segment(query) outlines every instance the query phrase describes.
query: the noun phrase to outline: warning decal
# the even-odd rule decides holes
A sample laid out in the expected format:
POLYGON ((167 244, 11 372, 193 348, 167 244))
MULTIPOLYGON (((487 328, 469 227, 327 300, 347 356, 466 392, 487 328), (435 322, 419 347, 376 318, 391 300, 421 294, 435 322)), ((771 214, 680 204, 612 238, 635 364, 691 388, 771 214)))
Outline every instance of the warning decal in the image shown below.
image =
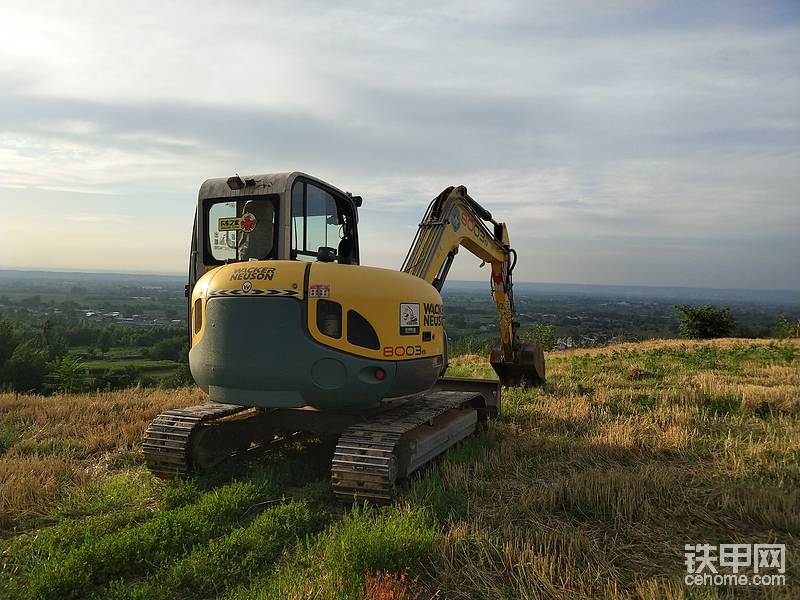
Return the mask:
POLYGON ((318 297, 316 298, 326 297, 324 298, 330 297, 330 286, 327 284, 313 284, 309 286, 309 297, 318 297))
POLYGON ((420 305, 417 303, 400 303, 400 335, 415 335, 419 334, 420 328, 420 305))
POLYGON ((246 233, 252 232, 257 227, 257 221, 254 215, 248 212, 243 214, 241 217, 230 217, 220 218, 218 221, 218 231, 242 231, 246 233))
POLYGON ((251 213, 244 213, 241 218, 240 226, 242 231, 246 233, 250 233, 256 228, 257 222, 255 216, 251 213))

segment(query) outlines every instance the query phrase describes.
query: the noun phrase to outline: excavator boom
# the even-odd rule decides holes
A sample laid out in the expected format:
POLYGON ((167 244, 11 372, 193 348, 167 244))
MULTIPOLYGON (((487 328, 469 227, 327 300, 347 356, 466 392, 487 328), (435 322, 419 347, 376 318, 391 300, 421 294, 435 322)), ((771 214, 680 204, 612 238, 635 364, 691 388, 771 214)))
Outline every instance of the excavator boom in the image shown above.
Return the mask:
POLYGON ((504 385, 541 385, 545 380, 544 359, 541 347, 534 342, 523 343, 519 338, 513 298, 512 274, 516 263, 517 255, 510 245, 508 230, 505 224, 496 222, 490 212, 469 196, 466 186, 447 187, 430 203, 402 266, 402 271, 419 277, 441 290, 456 254, 462 246, 481 260, 491 265, 490 288, 496 304, 500 342, 491 352, 490 362, 504 385))

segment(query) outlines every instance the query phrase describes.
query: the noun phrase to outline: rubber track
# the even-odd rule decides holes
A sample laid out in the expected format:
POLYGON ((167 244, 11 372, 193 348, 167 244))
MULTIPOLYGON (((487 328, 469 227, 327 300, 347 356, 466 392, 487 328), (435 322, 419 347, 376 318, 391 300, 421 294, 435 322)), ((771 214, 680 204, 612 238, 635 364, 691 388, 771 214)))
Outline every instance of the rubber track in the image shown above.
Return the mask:
POLYGON ((366 498, 383 502, 391 502, 396 494, 397 464, 395 452, 403 435, 447 412, 464 404, 474 397, 473 393, 443 391, 435 392, 347 428, 340 436, 335 451, 331 467, 333 490, 338 499, 346 502, 366 498))
POLYGON ((193 473, 189 454, 191 435, 204 423, 212 420, 227 417, 249 409, 245 407, 211 402, 180 409, 169 410, 161 413, 151 422, 145 433, 142 445, 146 464, 150 471, 160 478, 172 478, 193 473))

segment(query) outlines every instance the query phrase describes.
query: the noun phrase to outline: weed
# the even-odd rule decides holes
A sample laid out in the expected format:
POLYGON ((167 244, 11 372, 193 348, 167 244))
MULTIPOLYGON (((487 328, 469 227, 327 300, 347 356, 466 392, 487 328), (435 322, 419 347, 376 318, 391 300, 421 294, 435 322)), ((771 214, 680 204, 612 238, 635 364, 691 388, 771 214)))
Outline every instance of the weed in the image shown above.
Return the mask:
POLYGON ((400 573, 394 573, 384 570, 373 574, 367 573, 365 577, 364 590, 364 594, 367 600, 414 600, 419 597, 419 593, 414 590, 418 583, 416 578, 410 578, 407 569, 400 573))
POLYGON ((156 494, 156 486, 153 476, 145 470, 141 468, 137 470, 116 473, 107 478, 90 481, 86 486, 75 489, 64 498, 55 512, 60 516, 67 516, 74 517, 78 516, 97 515, 119 511, 131 511, 144 509, 151 503, 156 494))
POLYGON ((165 565, 153 573, 143 582, 127 588, 118 581, 99 596, 105 598, 188 598, 217 596, 234 585, 247 580, 254 571, 267 569, 285 548, 321 526, 321 515, 312 513, 308 505, 298 502, 290 502, 268 508, 245 527, 236 528, 226 535, 196 546, 186 555, 165 565))
POLYGON ((24 593, 29 598, 73 598, 82 595, 92 586, 123 576, 145 572, 163 563, 176 553, 184 552, 194 545, 226 532, 261 495, 262 491, 251 483, 236 483, 207 493, 194 504, 160 514, 140 525, 128 527, 114 533, 97 537, 71 550, 61 559, 44 561, 28 580, 24 593))
POLYGON ((361 597, 367 575, 377 571, 402 572, 409 566, 417 563, 430 553, 439 531, 426 509, 392 506, 379 509, 356 505, 343 518, 291 553, 274 573, 250 585, 235 590, 225 597, 230 600, 247 598, 282 600, 286 598, 353 599, 361 597))

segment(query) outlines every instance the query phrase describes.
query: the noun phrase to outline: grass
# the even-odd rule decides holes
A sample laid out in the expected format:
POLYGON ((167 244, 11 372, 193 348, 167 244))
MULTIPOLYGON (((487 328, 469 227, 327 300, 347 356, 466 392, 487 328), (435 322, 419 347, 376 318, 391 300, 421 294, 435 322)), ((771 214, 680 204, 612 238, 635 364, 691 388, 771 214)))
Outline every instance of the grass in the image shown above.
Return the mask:
POLYGON ((143 463, 140 450, 141 437, 148 423, 161 411, 174 407, 191 405, 202 401, 203 395, 197 390, 142 390, 135 389, 118 392, 79 395, 31 396, 0 393, 0 419, 4 431, 14 431, 14 436, 0 457, 0 532, 13 528, 26 519, 45 518, 61 496, 108 473, 143 463))
POLYGON ((89 539, 79 546, 70 549, 64 554, 39 563, 19 592, 20 596, 35 599, 79 598, 91 587, 119 577, 138 575, 162 564, 175 554, 185 552, 196 544, 205 542, 226 531, 260 498, 256 486, 249 483, 236 483, 210 492, 195 503, 170 511, 165 511, 142 523, 127 526, 117 531, 89 539))
MULTIPOLYGON (((340 507, 332 500, 327 480, 330 445, 312 442, 228 467, 213 476, 177 482, 158 481, 143 468, 139 444, 147 422, 162 409, 201 402, 200 392, 134 390, 104 394, 45 397, 0 394, 0 530, 0 598, 294 598, 380 600, 444 598, 579 598, 654 599, 658 598, 797 597, 800 579, 800 342, 743 339, 693 342, 671 340, 548 354, 548 383, 542 390, 505 389, 502 418, 455 448, 408 484, 396 505, 340 507), (684 586, 684 543, 783 543, 787 545, 787 585, 773 588, 688 588, 684 586)), ((454 357, 450 375, 487 377, 492 371, 483 357, 454 357)))
POLYGON ((121 360, 120 359, 97 359, 83 362, 83 367, 90 372, 98 372, 107 369, 113 371, 121 371, 129 367, 134 367, 146 372, 173 369, 177 368, 181 364, 171 360, 161 359, 137 358, 133 359, 129 358, 121 360))

